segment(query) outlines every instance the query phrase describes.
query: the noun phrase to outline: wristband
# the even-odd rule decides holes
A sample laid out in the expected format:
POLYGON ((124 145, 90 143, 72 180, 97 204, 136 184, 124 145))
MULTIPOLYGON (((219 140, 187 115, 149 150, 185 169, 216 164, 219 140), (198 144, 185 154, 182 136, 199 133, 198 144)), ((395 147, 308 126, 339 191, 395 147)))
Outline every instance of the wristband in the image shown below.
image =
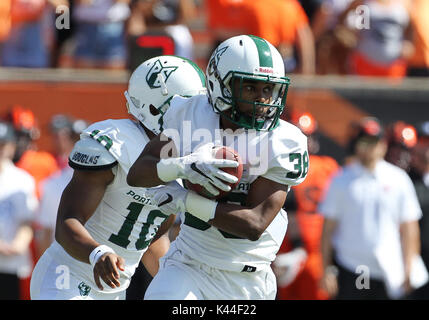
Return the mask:
POLYGON ((203 221, 207 222, 215 217, 216 209, 218 202, 208 199, 197 194, 193 192, 188 192, 185 202, 186 209, 189 213, 203 221))
POLYGON ((162 181, 167 182, 175 180, 178 178, 178 171, 177 161, 174 160, 174 158, 168 158, 166 159, 161 159, 157 164, 157 172, 158 176, 162 181))
POLYGON ((101 245, 97 247, 90 253, 89 257, 89 261, 93 268, 99 259, 106 253, 115 253, 113 249, 105 245, 101 245))

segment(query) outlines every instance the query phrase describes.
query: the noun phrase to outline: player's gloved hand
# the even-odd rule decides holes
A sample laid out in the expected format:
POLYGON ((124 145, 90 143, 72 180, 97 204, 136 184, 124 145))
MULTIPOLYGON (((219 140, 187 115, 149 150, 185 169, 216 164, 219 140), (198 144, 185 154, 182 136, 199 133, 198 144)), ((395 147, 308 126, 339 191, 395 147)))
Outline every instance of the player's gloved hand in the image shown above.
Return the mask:
POLYGON ((167 185, 151 188, 147 188, 145 192, 145 196, 150 198, 152 204, 156 206, 165 214, 169 215, 174 214, 178 214, 181 212, 187 212, 200 219, 206 222, 214 218, 216 212, 217 202, 203 197, 192 191, 187 190, 175 181, 167 184, 167 185))
POLYGON ((217 188, 224 191, 230 191, 231 187, 223 182, 232 183, 237 182, 238 178, 219 169, 229 167, 235 168, 239 165, 237 161, 225 159, 215 159, 213 149, 214 146, 212 142, 204 145, 187 156, 176 158, 163 159, 158 162, 157 167, 158 176, 162 181, 167 182, 175 180, 179 178, 187 180, 194 184, 199 184, 206 188, 209 192, 215 196, 219 194, 217 188))
POLYGON ((167 215, 176 214, 186 211, 185 206, 185 202, 188 191, 175 181, 173 181, 163 186, 160 186, 146 189, 145 194, 146 197, 150 198, 151 203, 159 208, 161 212, 167 215))
POLYGON ((307 252, 302 248, 298 248, 286 253, 278 254, 276 258, 273 263, 273 267, 277 270, 276 272, 279 286, 283 287, 288 285, 293 282, 303 267, 307 258, 307 252))

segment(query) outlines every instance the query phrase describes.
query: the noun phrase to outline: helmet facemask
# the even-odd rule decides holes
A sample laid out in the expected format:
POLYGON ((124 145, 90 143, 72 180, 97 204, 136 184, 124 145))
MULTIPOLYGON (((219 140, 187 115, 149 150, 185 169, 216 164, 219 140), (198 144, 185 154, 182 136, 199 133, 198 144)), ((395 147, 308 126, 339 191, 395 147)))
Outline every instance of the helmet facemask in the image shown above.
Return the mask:
POLYGON ((285 77, 275 77, 268 75, 247 73, 243 72, 231 71, 222 82, 224 87, 222 91, 224 95, 220 97, 214 107, 221 115, 241 128, 250 129, 254 129, 258 131, 270 131, 278 126, 280 117, 285 107, 286 99, 290 80, 285 77), (243 96, 243 84, 246 82, 260 82, 273 85, 272 97, 268 103, 246 100, 243 96), (244 113, 239 109, 242 104, 251 105, 253 111, 244 113), (257 109, 268 108, 268 110, 262 113, 257 109), (218 107, 218 102, 222 105, 222 109, 218 107), (233 85, 240 87, 234 90, 233 85), (226 108, 226 104, 231 107, 226 108))
POLYGON ((252 35, 243 35, 230 38, 221 43, 211 55, 206 71, 206 78, 209 100, 214 110, 222 116, 241 128, 263 131, 270 131, 278 126, 280 116, 284 109, 290 80, 285 76, 283 59, 277 49, 266 40, 252 35), (250 81, 255 83, 256 90, 264 90, 257 94, 246 91, 243 95, 243 89, 251 89, 246 87, 250 81), (260 83, 273 85, 269 94, 260 83), (245 101, 246 98, 254 101, 245 101), (267 109, 262 112, 261 108, 267 109), (267 99, 270 94, 271 98, 267 99))

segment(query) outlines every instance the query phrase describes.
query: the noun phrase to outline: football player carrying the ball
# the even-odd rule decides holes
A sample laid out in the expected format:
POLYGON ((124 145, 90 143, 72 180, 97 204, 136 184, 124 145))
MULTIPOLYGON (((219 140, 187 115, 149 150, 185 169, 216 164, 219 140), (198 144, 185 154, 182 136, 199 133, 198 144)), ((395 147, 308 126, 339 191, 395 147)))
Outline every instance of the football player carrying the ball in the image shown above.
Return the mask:
POLYGON ((289 188, 302 182, 308 171, 307 138, 298 128, 280 119, 285 104, 289 80, 285 75, 283 60, 277 49, 264 39, 255 36, 241 35, 226 40, 214 50, 206 70, 207 93, 189 98, 173 97, 169 108, 163 117, 163 132, 148 143, 140 156, 130 169, 127 180, 130 185, 141 187, 155 187, 146 192, 164 213, 183 213, 180 233, 165 256, 160 259, 160 268, 146 292, 145 299, 276 299, 276 280, 270 266, 283 240, 287 227, 287 217, 282 208, 289 188), (236 183, 237 177, 223 172, 222 167, 232 166, 231 160, 216 159, 213 155, 212 148, 224 145, 238 151, 243 163, 243 175, 237 186, 221 199, 205 198, 192 191, 169 184, 179 178, 203 185, 214 197, 221 191, 230 191, 230 184, 236 183))

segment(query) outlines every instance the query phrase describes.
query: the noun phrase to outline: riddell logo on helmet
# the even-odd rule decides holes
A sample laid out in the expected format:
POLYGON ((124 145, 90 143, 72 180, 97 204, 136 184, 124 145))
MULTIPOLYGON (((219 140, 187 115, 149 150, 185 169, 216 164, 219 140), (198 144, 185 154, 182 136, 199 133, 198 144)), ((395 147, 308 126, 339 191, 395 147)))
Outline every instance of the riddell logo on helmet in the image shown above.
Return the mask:
POLYGON ((272 73, 270 74, 274 73, 274 72, 273 68, 265 67, 259 67, 258 70, 258 72, 267 73, 272 73))

